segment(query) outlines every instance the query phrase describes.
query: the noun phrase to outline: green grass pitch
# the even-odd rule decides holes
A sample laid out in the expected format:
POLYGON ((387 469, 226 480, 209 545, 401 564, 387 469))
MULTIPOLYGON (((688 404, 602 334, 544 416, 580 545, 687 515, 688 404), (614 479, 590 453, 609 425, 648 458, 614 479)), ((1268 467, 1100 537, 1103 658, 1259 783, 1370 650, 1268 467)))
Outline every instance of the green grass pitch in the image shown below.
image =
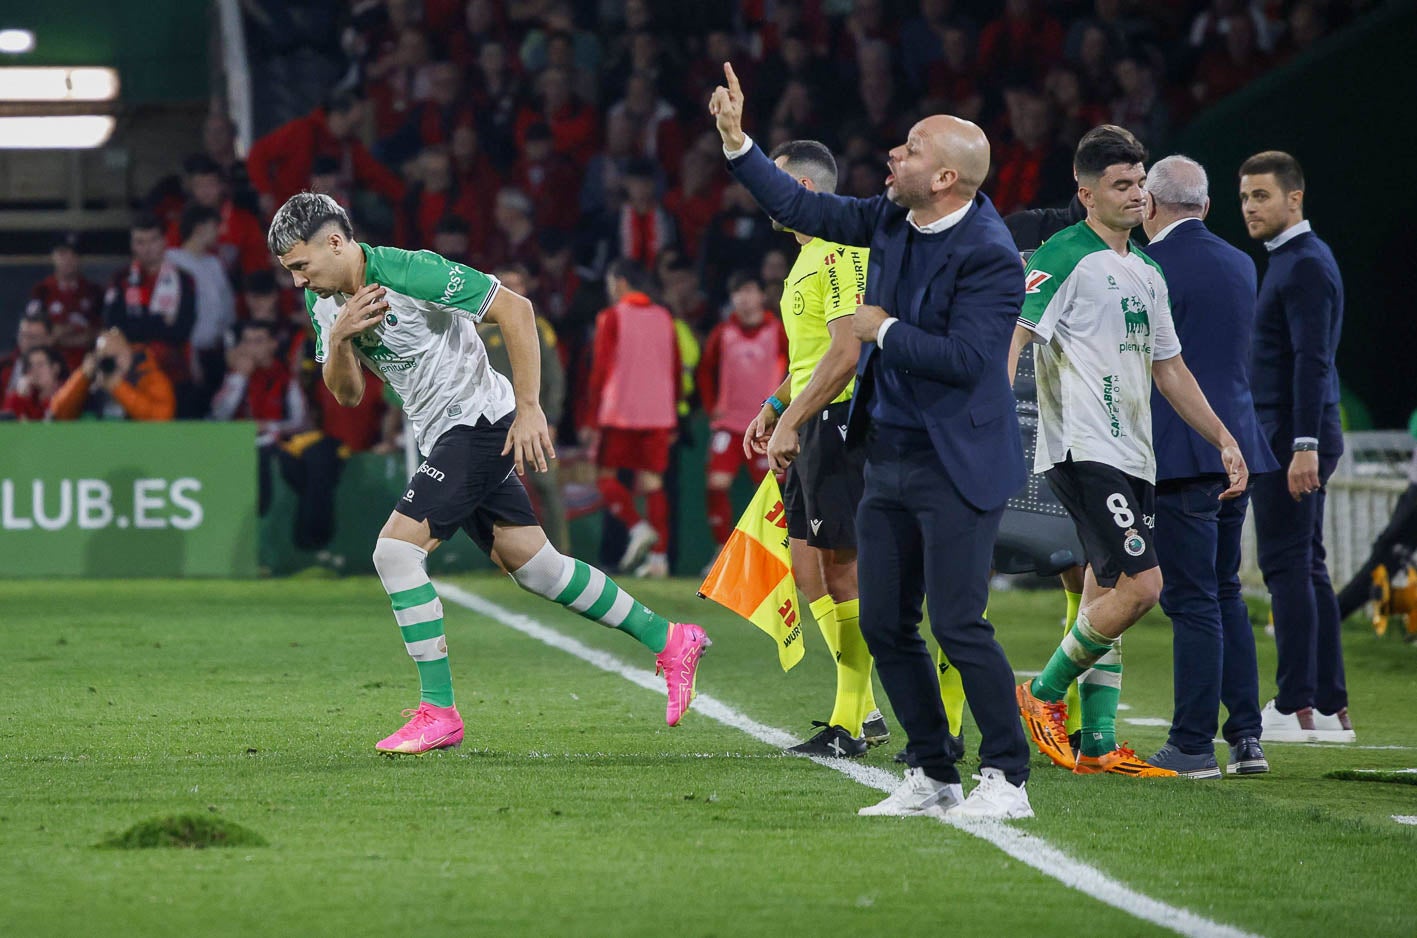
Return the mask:
MULTIPOLYGON (((857 818, 855 810, 881 794, 811 761, 787 756, 692 710, 677 729, 663 726, 663 697, 450 602, 446 606, 452 665, 468 739, 460 749, 419 758, 386 759, 371 748, 417 700, 416 678, 376 579, 335 581, 0 583, 6 640, 0 679, 0 936, 479 935, 711 936, 1169 934, 1169 930, 1098 902, 961 831, 929 819, 857 818), (245 829, 222 849, 122 849, 101 845, 137 824, 172 815, 194 815, 245 829)), ((1247 932, 1272 936, 1417 934, 1417 829, 1392 819, 1417 814, 1417 786, 1389 782, 1417 764, 1417 649, 1352 627, 1345 635, 1352 709, 1364 748, 1267 745, 1272 775, 1214 783, 1073 777, 1036 759, 1030 793, 1038 818, 1013 824, 1144 895, 1247 932)), ((831 669, 822 641, 808 625, 808 659, 791 674, 780 673, 769 638, 693 594, 694 582, 625 583, 640 599, 673 617, 703 622, 716 642, 702 664, 699 689, 762 723, 805 735, 830 707, 831 669)), ((1155 613, 1127 635, 1123 719, 1170 718, 1170 623, 1155 613)), ((1059 637, 1060 592, 998 593, 990 612, 1015 668, 1039 669, 1059 637)), ((646 670, 653 658, 626 636, 585 622, 490 575, 457 579, 458 585, 646 670)), ((1164 727, 1119 723, 1120 733, 1145 755, 1164 741, 1164 727)), ((1272 692, 1273 644, 1258 632, 1263 693, 1272 692)), ((900 735, 866 760, 888 770, 900 735)))

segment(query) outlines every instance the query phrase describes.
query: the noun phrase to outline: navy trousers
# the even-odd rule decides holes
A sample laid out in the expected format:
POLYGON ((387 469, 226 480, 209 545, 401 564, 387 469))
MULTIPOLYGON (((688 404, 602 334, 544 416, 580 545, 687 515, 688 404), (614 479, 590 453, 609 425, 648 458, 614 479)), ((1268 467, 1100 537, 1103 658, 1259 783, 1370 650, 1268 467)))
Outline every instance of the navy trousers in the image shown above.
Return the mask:
MULTIPOLYGON (((1323 538, 1324 490, 1304 496, 1296 503, 1288 492, 1287 472, 1283 470, 1257 476, 1250 485, 1255 515, 1259 564, 1272 600, 1278 658, 1276 708, 1287 713, 1306 707, 1316 707, 1322 712, 1331 714, 1347 706, 1338 605, 1327 568, 1323 538)), ((1319 455, 1320 480, 1325 484, 1337 465, 1338 456, 1319 455)))
POLYGON ((1232 744, 1244 737, 1260 737, 1261 726, 1256 652, 1253 633, 1240 585, 1241 533, 1249 496, 1222 502, 1217 497, 1226 487, 1225 481, 1197 480, 1157 495, 1156 549, 1164 583, 1160 601, 1173 626, 1173 720, 1167 741, 1185 754, 1212 753, 1222 703, 1228 713, 1222 736, 1232 744))
POLYGON ((959 782, 952 734, 941 701, 935 663, 919 630, 923 599, 928 595, 931 630, 961 678, 965 694, 981 734, 979 753, 982 766, 1000 769, 1012 784, 1027 780, 1029 749, 1016 707, 1012 669, 983 612, 986 607, 993 549, 1003 509, 980 513, 958 494, 939 462, 927 434, 876 428, 868 445, 864 495, 857 512, 858 564, 862 632, 896 716, 908 736, 907 761, 938 781, 959 782))

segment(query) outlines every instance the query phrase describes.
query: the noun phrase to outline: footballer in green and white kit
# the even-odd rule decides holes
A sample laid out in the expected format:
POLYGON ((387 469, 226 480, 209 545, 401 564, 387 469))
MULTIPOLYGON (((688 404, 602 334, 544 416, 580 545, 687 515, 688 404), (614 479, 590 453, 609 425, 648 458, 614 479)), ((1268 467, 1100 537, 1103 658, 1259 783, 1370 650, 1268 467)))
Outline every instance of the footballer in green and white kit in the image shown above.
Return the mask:
POLYGON ((488 275, 430 252, 378 247, 356 242, 345 210, 329 196, 306 192, 288 199, 271 223, 267 244, 305 294, 324 382, 341 405, 357 405, 365 391, 362 367, 376 372, 397 392, 424 458, 381 531, 372 557, 406 646, 420 675, 421 699, 407 724, 375 746, 381 752, 419 754, 460 744, 465 730, 454 703, 441 601, 426 572, 426 555, 461 529, 522 587, 592 620, 630 634, 653 652, 668 687, 667 723, 676 725, 692 700, 697 664, 709 640, 697 625, 670 622, 638 602, 597 569, 559 553, 542 532, 519 476, 527 468, 544 471, 555 455, 539 396, 540 349, 532 305, 488 275), (500 326, 512 368, 511 382, 492 368, 476 326, 484 320, 500 326))

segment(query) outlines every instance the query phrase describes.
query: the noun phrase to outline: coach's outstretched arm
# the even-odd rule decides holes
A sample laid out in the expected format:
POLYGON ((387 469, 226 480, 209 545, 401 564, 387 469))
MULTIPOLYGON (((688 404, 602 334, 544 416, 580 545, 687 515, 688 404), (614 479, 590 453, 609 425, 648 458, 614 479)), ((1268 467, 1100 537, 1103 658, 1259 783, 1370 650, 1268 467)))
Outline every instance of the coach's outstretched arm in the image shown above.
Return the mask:
POLYGON ((772 219, 793 231, 853 246, 869 246, 885 196, 861 199, 807 190, 778 168, 742 130, 743 92, 730 63, 724 63, 727 87, 718 86, 713 93, 709 106, 721 136, 731 171, 772 219))

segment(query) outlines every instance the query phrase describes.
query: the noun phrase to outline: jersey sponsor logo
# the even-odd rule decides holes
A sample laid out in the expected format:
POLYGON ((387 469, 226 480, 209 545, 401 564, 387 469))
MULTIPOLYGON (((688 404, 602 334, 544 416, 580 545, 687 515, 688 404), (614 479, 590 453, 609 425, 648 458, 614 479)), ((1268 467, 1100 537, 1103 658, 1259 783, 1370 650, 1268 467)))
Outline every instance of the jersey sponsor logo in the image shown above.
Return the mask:
POLYGON ((416 474, 422 474, 428 476, 436 481, 441 482, 445 480, 445 473, 433 467, 425 461, 416 469, 416 474))
POLYGON ((826 308, 831 309, 840 308, 842 292, 840 276, 834 260, 835 255, 828 255, 828 263, 832 265, 827 267, 829 297, 826 308))
POLYGON ((1123 549, 1129 556, 1136 557, 1141 555, 1145 552, 1146 546, 1145 540, 1141 537, 1139 533, 1134 527, 1126 531, 1124 536, 1123 549))
POLYGON ((1151 354, 1151 348, 1146 339, 1151 333, 1148 310, 1142 300, 1135 296, 1121 298, 1121 306, 1125 322, 1127 339, 1119 344, 1119 352, 1140 352, 1145 355, 1151 354))
POLYGON ((1106 278, 1108 286, 1107 289, 1112 290, 1119 290, 1120 288, 1114 276, 1110 274, 1106 278))
POLYGON ((1110 374, 1102 377, 1102 399, 1108 415, 1111 437, 1118 438, 1123 435, 1118 414, 1120 410, 1117 395, 1118 376, 1110 374))
POLYGON ((854 302, 858 307, 864 303, 864 293, 859 292, 855 294, 855 298, 854 302))
POLYGON ((413 489, 408 489, 402 500, 410 502, 414 501, 415 494, 413 489))
POLYGON ((1041 270, 1035 270, 1028 274, 1026 281, 1026 294, 1037 294, 1041 292, 1041 288, 1044 283, 1052 278, 1051 274, 1041 270))
POLYGON ((462 291, 466 284, 466 270, 459 265, 453 264, 449 270, 449 280, 440 301, 447 304, 462 291))

